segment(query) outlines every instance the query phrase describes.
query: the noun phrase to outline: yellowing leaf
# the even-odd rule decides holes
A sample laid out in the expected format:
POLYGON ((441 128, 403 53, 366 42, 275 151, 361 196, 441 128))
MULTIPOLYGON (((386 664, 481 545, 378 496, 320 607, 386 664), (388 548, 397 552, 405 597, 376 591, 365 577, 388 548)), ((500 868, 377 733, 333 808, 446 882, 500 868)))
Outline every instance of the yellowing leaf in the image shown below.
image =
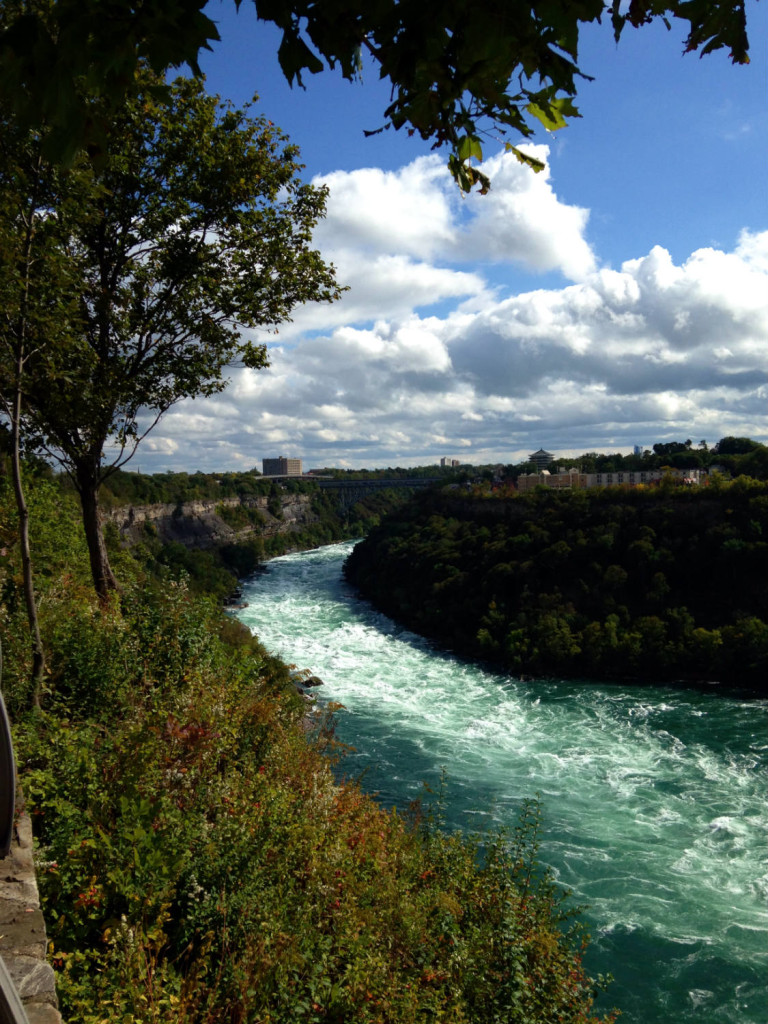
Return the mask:
POLYGON ((510 143, 505 144, 505 151, 513 153, 519 162, 530 167, 534 172, 538 173, 545 169, 546 165, 543 161, 521 150, 510 143))

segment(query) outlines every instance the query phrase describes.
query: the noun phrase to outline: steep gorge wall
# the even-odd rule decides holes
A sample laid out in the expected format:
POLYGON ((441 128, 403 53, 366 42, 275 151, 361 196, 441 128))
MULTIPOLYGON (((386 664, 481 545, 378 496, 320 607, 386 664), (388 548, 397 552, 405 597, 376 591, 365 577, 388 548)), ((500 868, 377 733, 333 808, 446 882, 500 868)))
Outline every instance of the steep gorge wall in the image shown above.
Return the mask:
POLYGON ((255 535, 266 537, 282 533, 296 533, 320 521, 313 509, 309 494, 283 494, 281 498, 281 517, 274 516, 269 510, 269 498, 265 496, 224 498, 219 500, 193 501, 178 504, 132 505, 105 510, 102 521, 115 525, 122 543, 128 546, 138 543, 149 534, 156 536, 164 543, 178 542, 189 548, 208 549, 221 545, 243 541, 255 535), (242 509, 246 512, 255 513, 255 521, 239 526, 231 526, 220 514, 225 509, 242 509))

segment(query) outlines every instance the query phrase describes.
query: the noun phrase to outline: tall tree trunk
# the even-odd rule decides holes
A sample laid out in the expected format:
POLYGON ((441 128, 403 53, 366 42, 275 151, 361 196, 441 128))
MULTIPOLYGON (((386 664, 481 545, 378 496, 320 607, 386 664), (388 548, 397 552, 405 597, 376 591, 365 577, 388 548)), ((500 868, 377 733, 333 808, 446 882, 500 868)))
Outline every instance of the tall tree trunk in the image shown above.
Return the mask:
POLYGON ((99 482, 97 468, 92 459, 77 462, 75 469, 75 480, 81 501, 83 522, 88 550, 93 581, 96 592, 101 603, 106 604, 111 593, 117 591, 119 587, 110 565, 98 513, 98 498, 99 482))
POLYGON ((29 513, 26 501, 21 474, 20 453, 21 387, 19 374, 17 382, 12 421, 12 471, 16 503, 19 519, 19 539, 22 563, 24 596, 32 641, 32 649, 33 661, 31 679, 33 688, 32 693, 32 702, 36 707, 40 707, 40 694, 45 665, 44 652, 41 638, 36 600, 34 590, 33 572, 29 536, 29 513))
POLYGON ((35 186, 26 211, 24 240, 21 255, 22 271, 19 313, 13 334, 14 385, 12 403, 9 413, 12 435, 12 473, 15 497, 19 521, 19 537, 22 565, 24 597, 32 642, 32 702, 36 707, 40 707, 40 695, 45 664, 44 652, 39 626, 38 610, 34 590, 33 570, 29 537, 29 512, 25 496, 21 471, 20 442, 22 414, 23 382, 27 357, 29 296, 33 257, 34 215, 37 199, 35 186))

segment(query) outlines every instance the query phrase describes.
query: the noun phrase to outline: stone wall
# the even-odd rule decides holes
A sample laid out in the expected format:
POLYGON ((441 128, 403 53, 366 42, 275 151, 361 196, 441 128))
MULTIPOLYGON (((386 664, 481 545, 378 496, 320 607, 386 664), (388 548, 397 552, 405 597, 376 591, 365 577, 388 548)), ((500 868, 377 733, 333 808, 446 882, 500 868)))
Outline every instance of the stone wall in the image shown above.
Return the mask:
POLYGON ((33 859, 32 823, 22 805, 19 812, 9 855, 0 861, 0 954, 20 997, 30 1024, 61 1024, 61 1016, 58 1009, 53 970, 46 960, 47 940, 44 920, 41 912, 33 859))

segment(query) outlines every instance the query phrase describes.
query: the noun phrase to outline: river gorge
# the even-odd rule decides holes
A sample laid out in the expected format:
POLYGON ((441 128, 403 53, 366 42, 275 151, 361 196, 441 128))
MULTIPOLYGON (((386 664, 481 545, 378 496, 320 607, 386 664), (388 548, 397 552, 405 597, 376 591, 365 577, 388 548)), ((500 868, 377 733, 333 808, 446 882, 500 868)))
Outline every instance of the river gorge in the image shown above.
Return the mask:
POLYGON ((275 559, 243 586, 248 606, 237 613, 267 647, 298 668, 311 670, 324 680, 317 702, 339 702, 337 736, 355 749, 344 758, 344 773, 361 776, 364 788, 378 793, 382 802, 402 808, 424 793, 424 782, 435 790, 445 769, 448 781, 444 814, 448 828, 514 827, 522 800, 539 795, 544 816, 540 859, 551 868, 560 886, 572 892, 571 903, 588 905, 582 917, 592 938, 585 961, 592 974, 612 972, 615 980, 597 1006, 619 1008, 626 1024, 705 1021, 709 1024, 764 1024, 767 938, 765 844, 768 827, 768 760, 767 701, 741 701, 713 689, 615 685, 553 680, 523 681, 494 674, 444 652, 375 611, 342 579, 341 567, 353 544, 341 544, 275 559))

